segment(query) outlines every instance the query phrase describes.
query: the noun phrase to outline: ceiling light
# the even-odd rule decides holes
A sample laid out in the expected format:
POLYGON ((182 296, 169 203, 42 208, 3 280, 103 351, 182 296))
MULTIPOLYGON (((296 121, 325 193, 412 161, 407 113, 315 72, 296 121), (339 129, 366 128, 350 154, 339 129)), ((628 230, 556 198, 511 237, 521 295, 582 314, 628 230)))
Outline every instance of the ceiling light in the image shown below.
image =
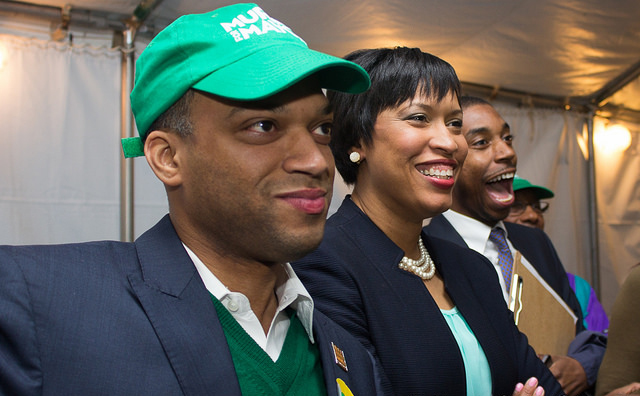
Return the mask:
POLYGON ((597 129, 594 134, 594 144, 597 150, 607 154, 620 153, 624 152, 631 144, 631 135, 628 128, 619 124, 611 124, 606 127, 597 129))

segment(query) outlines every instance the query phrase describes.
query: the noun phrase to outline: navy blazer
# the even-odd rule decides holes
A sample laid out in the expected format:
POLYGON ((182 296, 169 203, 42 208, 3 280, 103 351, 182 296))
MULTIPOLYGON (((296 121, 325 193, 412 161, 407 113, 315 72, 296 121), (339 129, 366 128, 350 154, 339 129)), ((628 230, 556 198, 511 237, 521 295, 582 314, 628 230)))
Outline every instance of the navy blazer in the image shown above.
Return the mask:
MULTIPOLYGON (((175 231, 168 216, 133 243, 105 242, 42 246, 0 246, 0 395, 241 395, 229 348, 210 296, 175 231)), ((339 395, 336 379, 341 378, 355 395, 381 394, 379 372, 370 355, 353 337, 316 310, 313 321, 314 337, 319 348, 328 394, 339 395), (336 365, 332 343, 344 352, 348 372, 336 365)))
MULTIPOLYGON (((595 383, 598 370, 606 348, 606 337, 600 333, 585 331, 582 313, 578 300, 570 285, 564 268, 551 241, 545 233, 538 229, 517 224, 505 222, 509 240, 512 244, 526 259, 567 304, 574 312, 578 318, 576 329, 577 336, 570 346, 568 355, 578 361, 584 367, 590 386, 595 383)), ((427 234, 448 240, 464 247, 468 247, 465 241, 446 218, 442 214, 434 217, 425 229, 427 234)))
MULTIPOLYGON (((322 243, 318 249, 303 259, 292 264, 313 297, 318 309, 356 336, 368 349, 378 357, 396 395, 466 395, 465 370, 459 347, 439 308, 419 277, 397 267, 404 254, 347 196, 338 210, 328 221, 322 243)), ((549 396, 564 394, 559 385, 528 344, 526 337, 517 330, 511 313, 504 302, 493 267, 482 255, 443 240, 422 234, 422 238, 444 281, 446 290, 474 333, 486 356, 491 370, 493 395, 511 395, 517 382, 523 382, 533 375, 538 378, 549 396)))

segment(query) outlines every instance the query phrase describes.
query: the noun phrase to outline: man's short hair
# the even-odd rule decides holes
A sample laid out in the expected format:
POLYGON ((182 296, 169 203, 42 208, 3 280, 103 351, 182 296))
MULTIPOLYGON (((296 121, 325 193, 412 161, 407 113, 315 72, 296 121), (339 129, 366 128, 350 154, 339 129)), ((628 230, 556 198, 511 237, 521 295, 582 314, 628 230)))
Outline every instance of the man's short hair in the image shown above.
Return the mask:
POLYGON ((193 133, 193 127, 190 115, 191 104, 195 96, 195 92, 193 89, 189 89, 185 94, 159 116, 151 125, 146 133, 142 136, 143 140, 146 140, 146 136, 152 131, 157 130, 168 132, 174 132, 183 137, 185 137, 193 133))
POLYGON ((463 111, 467 108, 477 105, 486 105, 493 106, 491 103, 484 99, 479 97, 465 95, 460 98, 460 104, 463 111))

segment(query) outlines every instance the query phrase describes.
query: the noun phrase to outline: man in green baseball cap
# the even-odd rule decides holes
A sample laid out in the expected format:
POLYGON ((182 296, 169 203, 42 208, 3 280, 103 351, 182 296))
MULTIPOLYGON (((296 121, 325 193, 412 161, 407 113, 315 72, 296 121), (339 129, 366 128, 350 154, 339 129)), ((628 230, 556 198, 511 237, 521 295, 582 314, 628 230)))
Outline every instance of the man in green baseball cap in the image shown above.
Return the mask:
POLYGON ((253 101, 267 98, 286 89, 310 76, 314 76, 322 88, 352 93, 359 93, 368 89, 370 82, 367 74, 359 65, 322 53, 310 50, 305 42, 288 27, 268 15, 259 7, 254 4, 239 4, 218 9, 208 13, 182 16, 156 36, 137 61, 135 84, 131 97, 131 105, 141 139, 137 138, 124 140, 123 145, 126 158, 142 155, 142 143, 155 120, 190 89, 238 101, 253 101))
POLYGON ((0 247, 0 361, 0 394, 119 395, 384 395, 378 364, 357 340, 314 308, 313 301, 288 263, 305 255, 320 244, 332 191, 334 164, 329 146, 333 116, 322 88, 356 94, 370 87, 368 75, 358 65, 312 50, 284 24, 272 18, 255 4, 237 4, 206 13, 181 17, 157 35, 139 57, 131 103, 140 137, 122 142, 126 157, 144 155, 153 172, 165 186, 170 213, 133 243, 103 241, 61 246, 0 247))
POLYGON ((505 219, 505 221, 521 224, 542 229, 544 229, 544 218, 543 213, 548 209, 549 203, 541 200, 555 197, 554 193, 546 187, 535 185, 528 180, 515 175, 513 182, 513 189, 515 196, 513 204, 511 205, 509 214, 505 219))

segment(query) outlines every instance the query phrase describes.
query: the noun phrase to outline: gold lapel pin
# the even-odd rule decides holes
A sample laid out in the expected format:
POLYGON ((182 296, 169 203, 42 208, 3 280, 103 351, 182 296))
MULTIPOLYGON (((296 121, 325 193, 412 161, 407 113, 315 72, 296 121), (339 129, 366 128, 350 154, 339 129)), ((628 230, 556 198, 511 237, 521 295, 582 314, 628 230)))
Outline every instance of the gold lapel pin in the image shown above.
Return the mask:
POLYGON ((332 348, 333 346, 334 357, 335 363, 339 366, 346 372, 348 372, 348 369, 345 356, 343 351, 339 348, 332 342, 331 341, 332 348))

